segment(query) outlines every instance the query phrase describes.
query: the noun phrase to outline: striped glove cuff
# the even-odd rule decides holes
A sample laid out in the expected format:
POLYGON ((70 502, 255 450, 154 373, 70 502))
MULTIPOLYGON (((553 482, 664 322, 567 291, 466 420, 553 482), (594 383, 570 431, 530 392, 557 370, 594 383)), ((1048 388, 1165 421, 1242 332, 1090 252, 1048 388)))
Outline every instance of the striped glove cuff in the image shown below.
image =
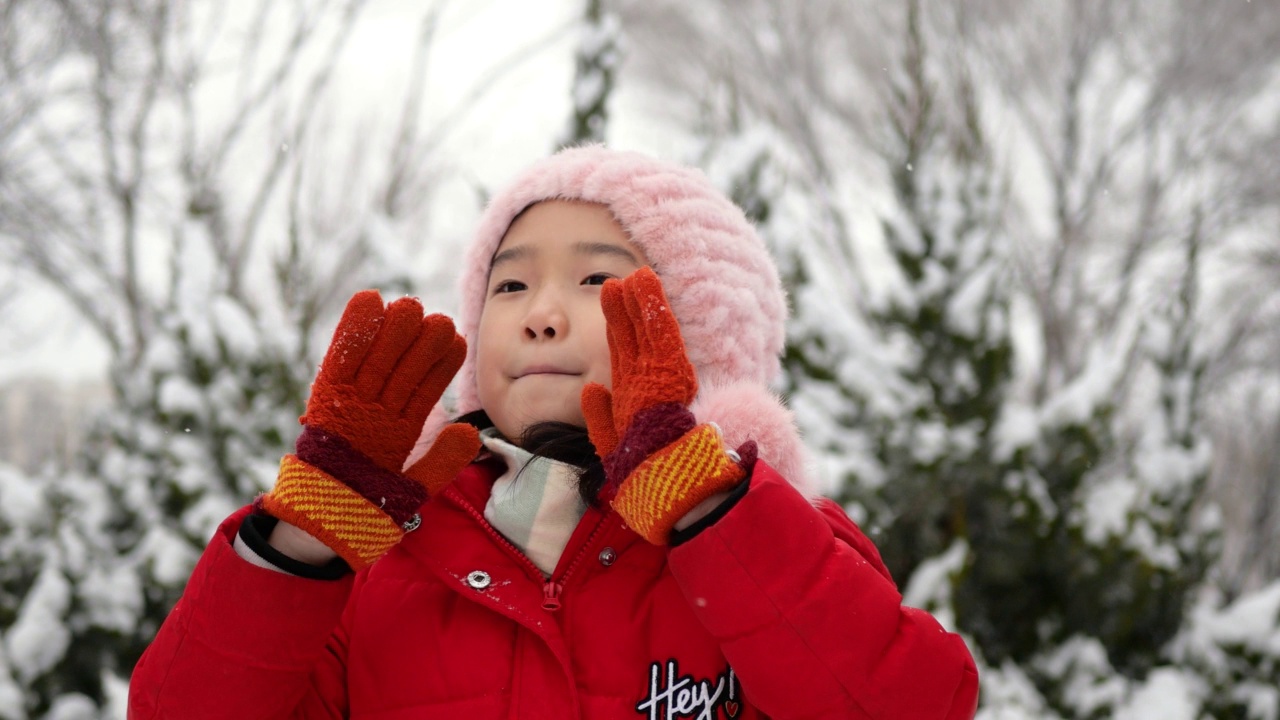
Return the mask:
POLYGON ((261 509, 281 520, 297 526, 325 544, 357 571, 371 564, 402 539, 406 532, 416 528, 418 519, 416 514, 401 525, 376 504, 333 476, 293 455, 286 455, 282 460, 276 484, 271 492, 260 497, 258 503, 261 509))
POLYGON ((634 469, 621 484, 612 502, 614 508, 632 529, 651 543, 661 545, 667 543, 674 525, 700 503, 715 494, 732 489, 746 477, 754 460, 754 442, 744 446, 743 456, 725 449, 723 440, 716 425, 708 423, 696 426, 674 442, 656 451, 634 469))

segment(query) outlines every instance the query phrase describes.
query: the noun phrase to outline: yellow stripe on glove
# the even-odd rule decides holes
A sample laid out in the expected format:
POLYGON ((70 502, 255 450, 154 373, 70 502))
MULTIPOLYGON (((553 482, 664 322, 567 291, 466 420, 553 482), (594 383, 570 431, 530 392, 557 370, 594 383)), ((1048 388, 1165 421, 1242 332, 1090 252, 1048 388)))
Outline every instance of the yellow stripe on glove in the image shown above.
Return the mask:
POLYGON ((747 473, 726 450, 721 436, 714 425, 704 424, 696 427, 671 444, 654 453, 632 471, 621 485, 612 505, 629 527, 651 543, 666 544, 675 524, 702 501, 720 492, 729 490, 738 485, 747 473))
POLYGON ((406 534, 391 518, 341 481, 292 455, 286 455, 282 460, 277 482, 273 490, 262 498, 262 507, 273 516, 302 529, 328 546, 356 570, 364 568, 383 555, 406 534))

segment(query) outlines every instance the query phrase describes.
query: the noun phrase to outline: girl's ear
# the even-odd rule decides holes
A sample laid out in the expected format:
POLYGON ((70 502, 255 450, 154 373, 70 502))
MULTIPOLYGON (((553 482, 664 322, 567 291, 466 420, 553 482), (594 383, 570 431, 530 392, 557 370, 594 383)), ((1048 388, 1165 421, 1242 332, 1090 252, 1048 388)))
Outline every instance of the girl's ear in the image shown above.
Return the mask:
POLYGON ((760 458, 784 477, 805 496, 811 500, 820 496, 824 489, 817 480, 795 422, 794 415, 784 404, 779 396, 767 388, 751 382, 744 382, 720 386, 703 386, 690 408, 699 422, 715 422, 721 427, 727 447, 737 447, 748 440, 754 440, 758 446, 760 458))

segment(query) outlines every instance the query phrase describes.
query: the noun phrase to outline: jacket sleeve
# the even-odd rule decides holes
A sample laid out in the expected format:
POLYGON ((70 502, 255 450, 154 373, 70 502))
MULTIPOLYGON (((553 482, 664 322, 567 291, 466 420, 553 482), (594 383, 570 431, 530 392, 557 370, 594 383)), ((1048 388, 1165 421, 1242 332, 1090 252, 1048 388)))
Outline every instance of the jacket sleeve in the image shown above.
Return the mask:
POLYGON ((929 613, 901 606, 901 596, 873 545, 836 504, 825 500, 815 507, 763 462, 756 463, 748 490, 721 518, 669 552, 670 567, 695 613, 719 643, 740 681, 746 698, 768 715, 779 720, 806 718, 926 719, 953 720, 973 718, 977 705, 978 677, 973 659, 960 637, 945 631, 929 613))
POLYGON ((345 666, 346 642, 340 620, 355 583, 351 576, 333 581, 305 579, 257 566, 241 558, 233 548, 234 537, 250 508, 245 507, 223 522, 192 573, 184 593, 133 670, 129 692, 128 720, 223 718, 304 718, 311 720, 344 718, 346 714, 345 666))

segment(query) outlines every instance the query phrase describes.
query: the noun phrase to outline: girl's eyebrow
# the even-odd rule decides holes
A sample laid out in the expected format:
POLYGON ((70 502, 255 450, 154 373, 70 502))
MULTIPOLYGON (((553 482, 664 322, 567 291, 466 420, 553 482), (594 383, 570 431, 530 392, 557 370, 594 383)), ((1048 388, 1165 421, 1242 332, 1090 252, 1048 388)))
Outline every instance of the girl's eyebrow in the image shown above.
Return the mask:
POLYGON ((532 256, 534 253, 534 248, 529 245, 523 245, 503 250, 494 255, 490 264, 490 272, 499 265, 505 262, 512 262, 523 258, 532 256))
POLYGON ((623 246, 607 242, 580 241, 573 244, 574 252, 581 255, 611 255, 627 259, 638 266, 642 264, 633 253, 623 246))
MULTIPOLYGON (((624 247, 613 243, 596 241, 577 241, 572 246, 573 253, 581 255, 610 255, 629 260, 634 264, 638 266, 642 264, 631 251, 624 247)), ((537 254, 537 245, 525 244, 503 250, 494 256, 490 265, 490 272, 501 264, 529 258, 537 254)))

